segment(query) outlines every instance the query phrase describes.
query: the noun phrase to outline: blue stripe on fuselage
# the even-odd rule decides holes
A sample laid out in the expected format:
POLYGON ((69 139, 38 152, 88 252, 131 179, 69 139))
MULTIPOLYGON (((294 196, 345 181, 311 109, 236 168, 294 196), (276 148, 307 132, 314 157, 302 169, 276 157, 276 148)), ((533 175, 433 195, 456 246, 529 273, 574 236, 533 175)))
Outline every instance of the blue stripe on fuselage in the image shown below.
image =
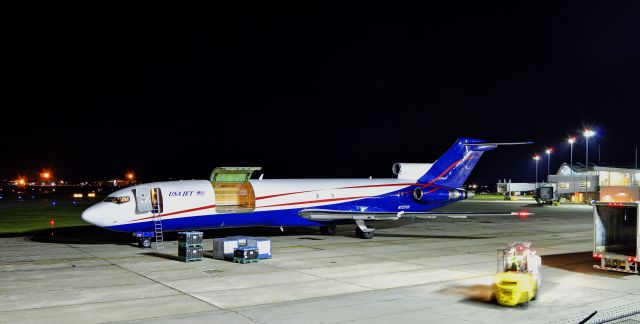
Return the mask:
MULTIPOLYGON (((400 211, 399 206, 404 205, 404 211, 413 212, 427 211, 444 206, 455 201, 442 201, 426 203, 415 201, 412 197, 412 192, 415 186, 410 186, 396 191, 377 196, 341 203, 310 207, 262 211, 258 210, 250 213, 226 213, 199 215, 162 219, 163 231, 199 230, 229 227, 284 226, 298 227, 327 225, 326 223, 311 221, 298 216, 298 211, 313 208, 337 210, 343 211, 396 212, 400 211)), ((154 227, 153 220, 148 221, 107 227, 109 230, 128 232, 153 231, 154 227)), ((450 189, 439 188, 430 194, 436 194, 440 190, 448 190, 450 189)))

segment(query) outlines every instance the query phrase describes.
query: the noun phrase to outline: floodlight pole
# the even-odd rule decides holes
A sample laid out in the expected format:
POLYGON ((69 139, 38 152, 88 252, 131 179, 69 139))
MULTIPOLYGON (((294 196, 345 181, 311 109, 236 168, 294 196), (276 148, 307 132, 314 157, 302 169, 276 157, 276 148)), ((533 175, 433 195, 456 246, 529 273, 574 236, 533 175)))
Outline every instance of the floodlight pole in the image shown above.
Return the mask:
POLYGON ((573 146, 574 140, 570 140, 570 166, 572 181, 572 187, 575 191, 575 175, 573 169, 573 146))
POLYGON ((587 202, 588 196, 589 185, 588 178, 588 162, 589 142, 589 137, 591 137, 587 134, 585 135, 586 141, 586 147, 585 166, 585 202, 587 202))

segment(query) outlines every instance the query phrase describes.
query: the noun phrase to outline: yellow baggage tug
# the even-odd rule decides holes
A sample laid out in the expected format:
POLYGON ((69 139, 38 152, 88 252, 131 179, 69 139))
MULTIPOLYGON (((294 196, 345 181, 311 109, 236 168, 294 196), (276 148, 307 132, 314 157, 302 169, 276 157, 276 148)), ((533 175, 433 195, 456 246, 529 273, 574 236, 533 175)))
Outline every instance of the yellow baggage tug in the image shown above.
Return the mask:
POLYGON ((494 296, 498 304, 506 306, 515 306, 521 304, 526 304, 530 301, 536 299, 541 283, 541 278, 540 274, 541 260, 540 256, 536 255, 536 251, 532 248, 530 242, 513 242, 498 250, 498 273, 495 278, 493 289, 494 296))

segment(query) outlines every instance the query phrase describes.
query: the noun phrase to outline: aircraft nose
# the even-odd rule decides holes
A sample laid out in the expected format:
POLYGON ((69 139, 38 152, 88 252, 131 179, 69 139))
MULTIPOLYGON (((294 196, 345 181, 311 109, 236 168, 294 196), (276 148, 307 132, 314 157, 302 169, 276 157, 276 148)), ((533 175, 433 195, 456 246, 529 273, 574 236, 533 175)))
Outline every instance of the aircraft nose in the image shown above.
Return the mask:
POLYGON ((100 216, 99 215, 99 209, 100 209, 98 205, 93 205, 82 212, 81 217, 84 221, 93 225, 97 225, 100 216))

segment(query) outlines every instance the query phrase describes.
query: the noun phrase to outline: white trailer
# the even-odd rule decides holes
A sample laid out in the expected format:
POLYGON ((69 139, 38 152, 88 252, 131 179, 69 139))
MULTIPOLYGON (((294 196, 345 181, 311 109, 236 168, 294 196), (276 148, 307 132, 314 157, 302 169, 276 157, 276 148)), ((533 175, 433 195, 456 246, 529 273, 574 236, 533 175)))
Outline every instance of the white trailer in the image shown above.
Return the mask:
POLYGON ((599 269, 632 273, 638 273, 638 249, 640 229, 639 214, 639 203, 631 203, 612 202, 608 203, 594 203, 594 239, 593 258, 596 262, 593 267, 599 269))

